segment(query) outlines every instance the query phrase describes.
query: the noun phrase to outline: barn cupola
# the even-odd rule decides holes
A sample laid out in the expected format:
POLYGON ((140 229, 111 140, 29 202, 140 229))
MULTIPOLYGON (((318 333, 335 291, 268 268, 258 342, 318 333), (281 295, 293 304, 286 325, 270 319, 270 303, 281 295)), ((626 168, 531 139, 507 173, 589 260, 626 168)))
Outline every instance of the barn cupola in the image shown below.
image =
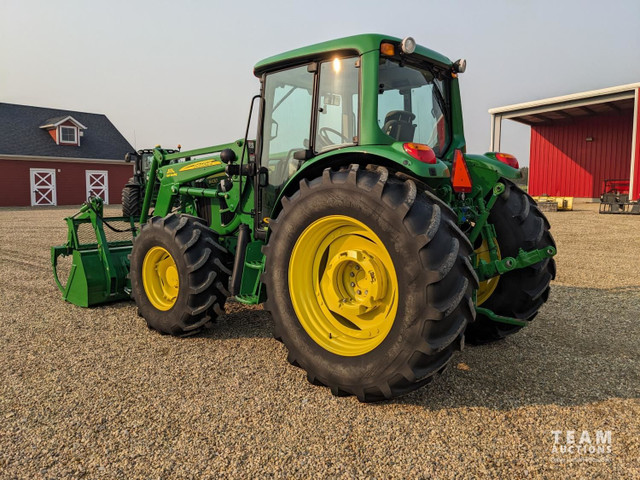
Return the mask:
POLYGON ((69 115, 68 116, 58 117, 47 120, 40 128, 48 132, 57 145, 80 146, 80 139, 83 135, 83 131, 88 128, 69 115))

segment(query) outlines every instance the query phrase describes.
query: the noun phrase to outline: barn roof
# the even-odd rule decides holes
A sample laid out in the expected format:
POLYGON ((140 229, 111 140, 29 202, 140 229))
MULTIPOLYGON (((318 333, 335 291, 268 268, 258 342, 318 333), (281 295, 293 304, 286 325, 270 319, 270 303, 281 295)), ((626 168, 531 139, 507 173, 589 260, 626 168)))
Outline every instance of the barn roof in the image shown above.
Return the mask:
POLYGON ((0 103, 0 155, 15 155, 41 157, 59 157, 124 161, 124 155, 134 149, 105 115, 90 113, 4 103, 0 103), (86 128, 79 146, 57 145, 48 132, 40 127, 53 124, 70 116, 86 128))
POLYGON ((613 87, 571 94, 489 109, 489 113, 493 116, 499 116, 504 119, 508 119, 529 125, 536 125, 550 123, 560 120, 605 114, 612 114, 633 110, 634 106, 635 91, 640 87, 640 82, 613 87))

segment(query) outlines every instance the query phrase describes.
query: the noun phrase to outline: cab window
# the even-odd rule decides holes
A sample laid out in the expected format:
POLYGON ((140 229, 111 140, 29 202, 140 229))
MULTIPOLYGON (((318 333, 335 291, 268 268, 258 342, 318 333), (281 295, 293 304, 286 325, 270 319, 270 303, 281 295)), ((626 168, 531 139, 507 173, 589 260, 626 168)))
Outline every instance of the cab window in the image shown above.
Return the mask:
POLYGON ((280 189, 299 167, 299 161, 293 158, 296 151, 308 149, 311 127, 314 76, 305 65, 298 67, 273 73, 266 77, 264 110, 263 143, 261 158, 261 165, 268 168, 268 185, 262 189, 263 212, 271 211, 280 189))
POLYGON ((357 144, 358 140, 358 108, 359 104, 358 93, 359 79, 356 56, 351 58, 336 58, 321 63, 319 70, 319 87, 317 123, 314 140, 315 152, 320 153, 333 148, 357 144))
POLYGON ((379 65, 378 124, 384 133, 397 141, 422 143, 430 146, 438 157, 445 152, 449 142, 449 119, 447 103, 448 91, 446 82, 434 75, 434 69, 426 65, 422 67, 410 65, 403 65, 396 61, 384 58, 379 65))

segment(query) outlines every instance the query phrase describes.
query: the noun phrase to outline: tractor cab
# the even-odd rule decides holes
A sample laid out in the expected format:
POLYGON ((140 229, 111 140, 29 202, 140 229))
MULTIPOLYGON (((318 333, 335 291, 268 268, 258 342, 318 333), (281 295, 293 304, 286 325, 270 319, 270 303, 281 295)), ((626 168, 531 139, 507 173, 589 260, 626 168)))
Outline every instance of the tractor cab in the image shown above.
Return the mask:
MULTIPOLYGON (((447 167, 440 159, 450 156, 454 137, 452 108, 458 108, 459 100, 453 101, 451 82, 455 77, 454 68, 448 59, 422 47, 417 48, 412 39, 399 40, 381 36, 356 36, 349 39, 339 49, 331 48, 332 42, 294 51, 259 62, 253 71, 262 81, 262 127, 258 142, 260 167, 265 174, 263 184, 255 185, 260 190, 257 203, 260 220, 256 228, 264 231, 268 230, 268 221, 289 181, 302 168, 322 160, 339 162, 342 154, 363 154, 373 146, 392 147, 399 153, 393 167, 424 170, 418 162, 434 164, 429 173, 433 177, 448 177, 447 167)), ((457 122, 457 148, 464 142, 461 122, 457 122)), ((379 161, 386 163, 384 152, 379 161)))
MULTIPOLYGON (((125 154, 125 161, 128 163, 134 162, 134 178, 142 185, 146 182, 146 178, 150 170, 154 153, 154 149, 143 149, 125 154)), ((166 149, 167 154, 171 154, 179 152, 179 149, 166 149)))

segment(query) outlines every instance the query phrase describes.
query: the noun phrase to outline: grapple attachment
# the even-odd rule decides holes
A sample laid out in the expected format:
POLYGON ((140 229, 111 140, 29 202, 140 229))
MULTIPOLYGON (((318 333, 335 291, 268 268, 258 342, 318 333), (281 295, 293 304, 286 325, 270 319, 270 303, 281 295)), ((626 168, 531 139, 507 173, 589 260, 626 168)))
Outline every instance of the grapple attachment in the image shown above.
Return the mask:
POLYGON ((52 247, 51 258, 55 280, 63 295, 64 300, 79 306, 87 307, 113 301, 130 299, 130 288, 128 284, 129 256, 138 228, 133 218, 119 217, 104 217, 102 199, 94 197, 84 204, 78 213, 65 219, 68 226, 67 242, 63 245, 52 247), (61 282, 58 262, 59 256, 71 258, 71 265, 61 282))

